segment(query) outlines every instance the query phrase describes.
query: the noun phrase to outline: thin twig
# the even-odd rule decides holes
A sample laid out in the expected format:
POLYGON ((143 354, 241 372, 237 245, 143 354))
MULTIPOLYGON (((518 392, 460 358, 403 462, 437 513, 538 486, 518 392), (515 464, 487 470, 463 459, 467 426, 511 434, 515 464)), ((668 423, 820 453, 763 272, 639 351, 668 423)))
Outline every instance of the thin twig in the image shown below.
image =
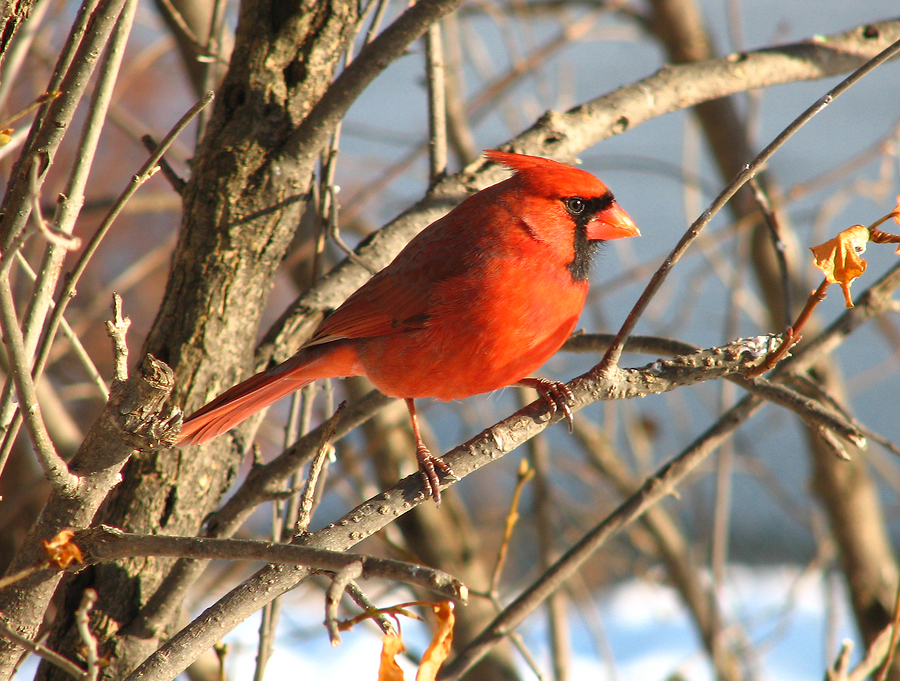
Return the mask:
POLYGON ((190 44, 197 57, 215 58, 215 55, 207 54, 207 46, 200 41, 180 12, 176 9, 171 0, 159 0, 159 6, 162 11, 171 21, 181 33, 185 41, 190 44))
MULTIPOLYGON (((312 422, 313 405, 317 388, 315 381, 292 395, 290 418, 286 426, 285 449, 289 448, 296 440, 296 433, 308 433, 312 422)), ((283 510, 279 536, 284 542, 294 535, 294 528, 300 515, 300 472, 296 471, 287 481, 287 489, 299 491, 291 495, 283 510)))
POLYGON ((503 537, 497 553, 497 558, 492 573, 489 591, 489 596, 499 602, 499 584, 512 536, 513 530, 519 518, 518 508, 521 500, 521 495, 525 486, 534 476, 534 469, 528 465, 527 459, 522 459, 519 468, 516 485, 506 517, 503 537))
MULTIPOLYGON (((343 122, 339 121, 335 126, 325 158, 319 190, 321 199, 320 206, 320 216, 327 226, 327 232, 334 242, 345 254, 352 261, 374 274, 378 270, 358 256, 355 252, 343 239, 340 233, 338 189, 334 181, 336 170, 339 146, 343 122)), ((344 55, 344 68, 347 69, 353 60, 353 41, 350 41, 344 55)), ((318 243, 316 253, 316 261, 314 269, 314 282, 318 279, 321 266, 320 256, 322 245, 318 243)), ((358 25, 361 29, 362 22, 358 25)))
MULTIPOLYGON (((216 89, 216 82, 221 61, 220 52, 223 41, 225 26, 226 4, 225 0, 213 0, 213 11, 210 18, 210 24, 204 53, 214 58, 210 60, 204 60, 205 70, 203 76, 203 91, 210 93, 216 89)), ((211 113, 204 108, 198 110, 197 133, 197 147, 205 132, 211 113)))
MULTIPOLYGON (((81 245, 81 239, 72 235, 57 227, 49 225, 42 214, 40 195, 40 185, 38 181, 39 174, 37 165, 32 165, 30 170, 32 207, 32 218, 37 230, 51 246, 56 246, 64 252, 78 249, 81 245)), ((42 268, 42 272, 48 268, 42 268)))
POLYGON ((898 582, 892 618, 890 644, 888 648, 884 663, 877 676, 877 681, 885 681, 891 668, 898 641, 900 638, 900 582, 898 582))
MULTIPOLYGON (((377 7, 365 39, 366 44, 370 43, 378 34, 384 17, 390 3, 389 0, 377 0, 377 7)), ((370 7, 375 3, 370 3, 370 7)))
POLYGON ((789 325, 793 317, 792 310, 793 297, 791 293, 791 285, 789 271, 786 256, 787 246, 782 236, 783 229, 766 191, 756 176, 750 178, 749 183, 758 206, 764 217, 768 228, 779 269, 783 294, 783 305, 785 313, 785 325, 789 325))
POLYGON ((850 639, 845 639, 842 643, 841 649, 832 667, 826 670, 825 681, 847 681, 850 661, 853 648, 853 641, 850 639))
MULTIPOLYGON (((72 168, 63 193, 58 202, 54 221, 56 230, 61 234, 70 235, 83 205, 85 189, 110 105, 137 7, 137 0, 126 0, 115 26, 107 49, 99 69, 96 86, 92 94, 72 168)), ((47 256, 48 263, 52 263, 52 270, 45 275, 56 281, 62 265, 63 254, 50 251, 47 256)))
POLYGON ((32 125, 32 131, 20 158, 20 171, 11 179, 4 202, 1 232, 2 250, 6 251, 23 232, 30 212, 28 204, 30 169, 32 165, 40 165, 39 186, 43 181, 67 130, 97 62, 118 20, 126 0, 101 0, 92 8, 93 3, 85 3, 78 15, 65 48, 59 58, 47 91, 61 91, 62 95, 40 108, 32 125))
POLYGON ((83 645, 84 655, 87 665, 86 681, 97 681, 100 669, 100 662, 98 652, 98 642, 96 637, 90 629, 90 613, 98 599, 98 593, 93 589, 89 588, 84 591, 81 603, 75 614, 75 622, 83 645))
MULTIPOLYGON (((529 454, 534 470, 533 516, 538 538, 538 548, 541 570, 546 570, 558 557, 559 551, 555 540, 558 534, 554 527, 554 508, 558 501, 554 499, 550 481, 551 465, 545 436, 541 435, 528 441, 529 454)), ((567 594, 560 590, 550 596, 546 603, 548 634, 553 670, 553 680, 558 681, 566 681, 570 678, 571 654, 568 638, 567 594)), ((528 401, 520 389, 520 396, 526 405, 528 401)))
POLYGON ((426 51, 426 76, 428 96, 429 124, 429 185, 432 186, 446 174, 448 148, 447 144, 446 93, 444 62, 440 22, 435 22, 428 30, 425 37, 426 51))
POLYGON ((385 635, 399 636, 399 634, 392 619, 384 613, 380 612, 372 602, 355 582, 350 582, 346 588, 346 592, 354 601, 358 605, 367 613, 372 613, 371 618, 379 627, 385 635))
POLYGON ((257 656, 253 681, 263 681, 268 662, 274 650, 275 638, 282 600, 280 597, 273 600, 262 609, 260 623, 257 646, 257 656))
POLYGON ((20 634, 10 627, 4 620, 0 618, 0 636, 13 642, 30 652, 50 662, 80 681, 88 681, 88 673, 71 661, 54 651, 20 634))
MULTIPOLYGON (((77 334, 77 333, 64 316, 61 320, 61 328, 64 336, 71 345, 71 350, 81 363, 91 380, 98 389, 104 400, 108 399, 109 388, 77 334)), ((30 281, 34 282, 37 278, 36 274, 20 251, 15 254, 18 265, 30 281)), ((50 303, 50 309, 55 308, 56 303, 51 298, 50 303)))
POLYGON ((316 495, 319 476, 334 450, 331 441, 338 423, 347 403, 343 401, 323 429, 321 443, 311 464, 300 499, 300 505, 295 528, 295 536, 306 534, 311 520, 316 495))
POLYGON ((826 292, 830 284, 826 278, 815 291, 811 293, 793 326, 787 328, 781 343, 777 349, 770 353, 765 362, 747 374, 751 377, 760 376, 773 368, 783 359, 787 356, 791 348, 797 344, 802 338, 800 332, 807 322, 815 309, 826 297, 826 292))
POLYGON ((0 129, 5 129, 18 120, 26 116, 36 109, 45 104, 60 96, 62 92, 58 90, 42 93, 31 103, 27 105, 22 109, 8 116, 4 119, 0 120, 0 129))
POLYGON ((114 293, 112 306, 113 314, 113 320, 107 321, 106 326, 108 334, 113 341, 115 368, 115 376, 116 380, 123 382, 128 380, 128 361, 127 332, 131 324, 130 318, 122 316, 122 299, 118 293, 114 293))
POLYGON ((4 277, 0 279, 0 326, 9 357, 9 365, 15 384, 22 413, 38 459, 49 482, 59 494, 70 494, 77 484, 78 478, 70 473, 65 462, 56 451, 43 420, 30 367, 30 359, 25 352, 24 341, 18 322, 13 299, 13 295, 8 278, 4 277))
POLYGON ((341 598, 348 584, 361 576, 363 571, 361 562, 355 561, 343 567, 334 576, 325 596, 325 625, 328 631, 330 642, 333 647, 337 647, 340 643, 340 636, 338 624, 338 610, 341 598))
MULTIPOLYGON (((179 176, 171 166, 164 156, 159 158, 159 165, 164 176, 172 187, 179 195, 183 194, 187 182, 179 176)), ((152 135, 146 134, 140 138, 145 147, 150 153, 154 153, 158 146, 152 135)), ((169 2, 172 0, 159 0, 162 2, 169 2)))
POLYGON ((39 563, 28 567, 13 574, 0 577, 0 589, 3 589, 33 574, 37 571, 46 568, 47 566, 46 562, 41 562, 39 563))

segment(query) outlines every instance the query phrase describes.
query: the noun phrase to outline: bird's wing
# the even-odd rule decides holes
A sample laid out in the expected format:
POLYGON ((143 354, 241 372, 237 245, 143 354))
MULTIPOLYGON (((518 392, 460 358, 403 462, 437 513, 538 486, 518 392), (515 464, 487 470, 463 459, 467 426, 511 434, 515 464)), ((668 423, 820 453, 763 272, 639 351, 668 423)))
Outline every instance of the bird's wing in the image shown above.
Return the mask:
POLYGON ((397 334, 426 327, 430 316, 431 298, 434 282, 414 281, 421 276, 407 268, 395 268, 389 273, 385 272, 379 273, 354 293, 333 313, 323 321, 306 345, 316 345, 340 339, 370 337, 397 334))
POLYGON ((478 242, 478 236, 490 222, 490 209, 475 200, 476 194, 443 218, 433 223, 418 235, 402 250, 391 264, 373 277, 354 293, 331 315, 324 320, 306 345, 315 345, 344 338, 362 338, 397 334, 427 327, 437 302, 435 296, 444 283, 469 271, 483 260, 484 244, 478 242))

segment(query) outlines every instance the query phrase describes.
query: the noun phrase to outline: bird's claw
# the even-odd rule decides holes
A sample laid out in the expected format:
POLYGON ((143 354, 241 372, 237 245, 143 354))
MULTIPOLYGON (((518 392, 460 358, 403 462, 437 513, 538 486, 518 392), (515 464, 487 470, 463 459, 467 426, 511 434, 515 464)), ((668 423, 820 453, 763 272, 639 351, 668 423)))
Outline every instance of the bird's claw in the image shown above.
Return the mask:
POLYGON ((426 490, 426 495, 434 500, 438 508, 441 503, 440 478, 437 471, 439 468, 448 483, 457 480, 457 478, 448 464, 439 457, 435 457, 424 445, 419 445, 416 450, 416 455, 419 465, 419 471, 424 483, 426 490))
POLYGON ((523 379, 520 384, 535 389, 543 399, 547 401, 551 410, 551 418, 558 410, 562 412, 570 433, 574 431, 573 415, 569 403, 574 401, 574 396, 570 389, 564 383, 541 378, 523 379))

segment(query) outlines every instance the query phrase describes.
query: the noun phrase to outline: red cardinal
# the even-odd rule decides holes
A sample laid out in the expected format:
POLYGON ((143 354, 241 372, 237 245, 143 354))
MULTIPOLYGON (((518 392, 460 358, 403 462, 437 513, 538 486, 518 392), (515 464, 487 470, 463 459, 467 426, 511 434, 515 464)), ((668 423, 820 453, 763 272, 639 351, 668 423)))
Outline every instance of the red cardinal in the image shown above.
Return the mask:
POLYGON ((272 403, 318 379, 365 375, 384 394, 405 399, 411 415, 419 465, 430 495, 440 503, 439 479, 434 466, 451 475, 448 465, 430 454, 420 436, 413 398, 459 399, 513 385, 531 386, 571 420, 567 402, 572 396, 562 383, 526 377, 546 362, 569 337, 582 311, 588 289, 588 271, 594 252, 601 241, 639 235, 638 229, 603 183, 587 172, 543 158, 489 150, 485 157, 515 170, 513 176, 475 194, 416 236, 388 266, 375 275, 320 324, 310 339, 288 360, 233 387, 185 420, 179 445, 201 444, 225 432, 272 403))

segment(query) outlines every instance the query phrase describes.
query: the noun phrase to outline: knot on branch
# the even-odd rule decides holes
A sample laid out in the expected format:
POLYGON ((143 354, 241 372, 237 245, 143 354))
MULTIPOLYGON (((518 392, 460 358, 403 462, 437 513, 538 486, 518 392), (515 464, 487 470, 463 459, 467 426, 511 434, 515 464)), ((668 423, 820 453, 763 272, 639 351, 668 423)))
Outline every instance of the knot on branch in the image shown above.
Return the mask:
POLYGON ((174 386, 174 373, 168 365, 147 354, 138 369, 127 380, 113 382, 108 402, 103 413, 89 433, 80 451, 93 451, 96 456, 99 451, 115 449, 119 451, 114 458, 121 456, 122 447, 116 447, 114 443, 125 443, 129 451, 134 450, 148 451, 172 446, 177 439, 180 428, 182 415, 179 409, 165 406, 174 386))
POLYGON ((148 354, 144 358, 137 372, 128 380, 115 386, 110 397, 110 406, 115 406, 114 418, 125 439, 134 449, 145 450, 159 449, 171 446, 176 442, 181 425, 182 415, 180 409, 165 407, 174 385, 174 373, 168 365, 148 354))

